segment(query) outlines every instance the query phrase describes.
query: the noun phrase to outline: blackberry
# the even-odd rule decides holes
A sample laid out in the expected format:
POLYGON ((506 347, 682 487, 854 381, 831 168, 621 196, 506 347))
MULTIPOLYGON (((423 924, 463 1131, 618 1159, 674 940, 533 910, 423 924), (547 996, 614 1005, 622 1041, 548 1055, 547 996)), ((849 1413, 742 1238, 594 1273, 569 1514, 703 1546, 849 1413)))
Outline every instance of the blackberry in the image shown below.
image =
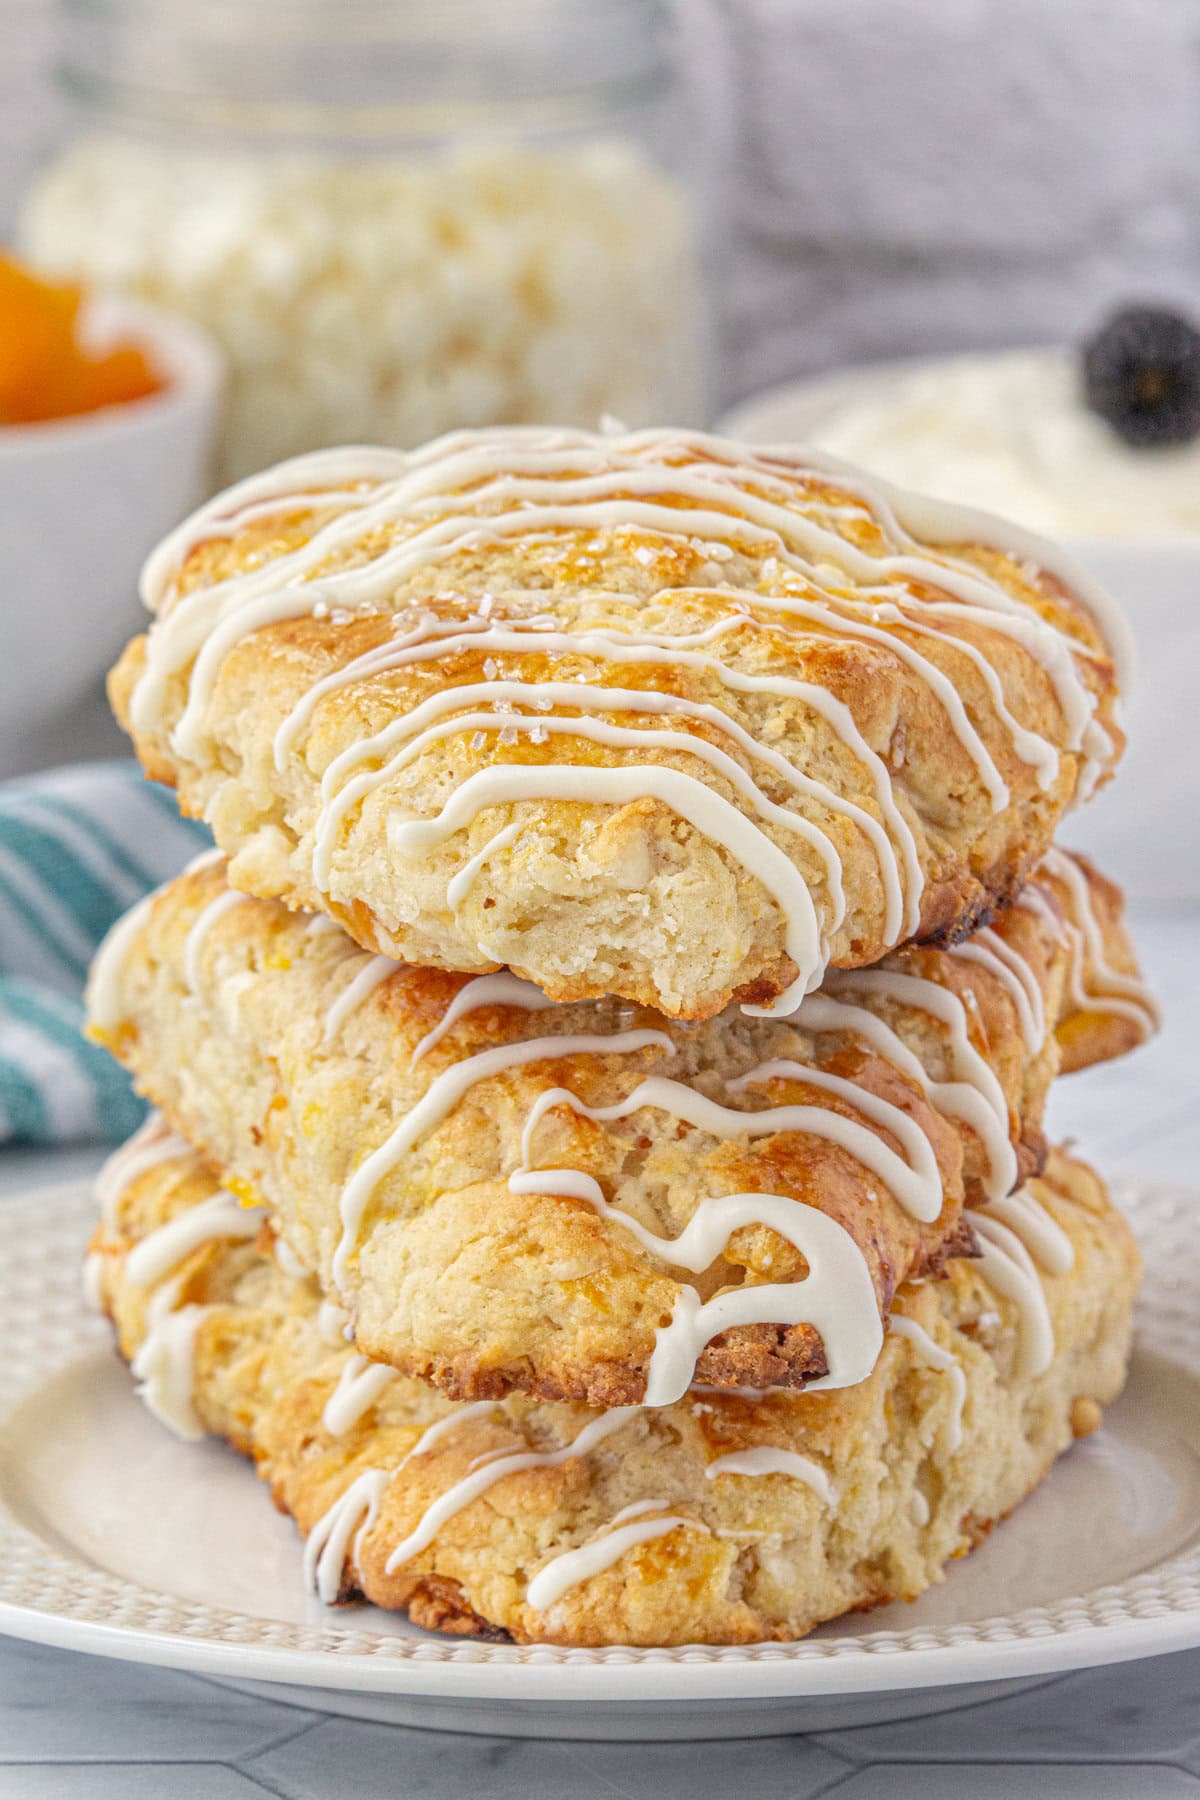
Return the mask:
POLYGON ((1085 396, 1090 409, 1104 419, 1124 442, 1134 447, 1166 447, 1187 444, 1200 435, 1200 333, 1184 318, 1163 307, 1132 306, 1115 313, 1083 350, 1085 396))

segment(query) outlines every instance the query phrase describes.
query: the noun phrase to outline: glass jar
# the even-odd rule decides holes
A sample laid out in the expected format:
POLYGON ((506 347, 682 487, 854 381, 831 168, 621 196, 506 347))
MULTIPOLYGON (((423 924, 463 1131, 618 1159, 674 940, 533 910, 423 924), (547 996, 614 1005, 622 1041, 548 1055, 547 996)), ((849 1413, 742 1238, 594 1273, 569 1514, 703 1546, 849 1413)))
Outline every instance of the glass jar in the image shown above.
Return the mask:
POLYGON ((70 26, 64 74, 82 129, 33 186, 20 223, 21 249, 46 271, 132 292, 186 314, 213 333, 231 372, 218 478, 222 483, 287 455, 337 441, 414 444, 451 427, 538 420, 593 426, 607 412, 629 423, 695 423, 703 414, 693 220, 682 176, 671 168, 673 76, 662 0, 66 0, 70 26))

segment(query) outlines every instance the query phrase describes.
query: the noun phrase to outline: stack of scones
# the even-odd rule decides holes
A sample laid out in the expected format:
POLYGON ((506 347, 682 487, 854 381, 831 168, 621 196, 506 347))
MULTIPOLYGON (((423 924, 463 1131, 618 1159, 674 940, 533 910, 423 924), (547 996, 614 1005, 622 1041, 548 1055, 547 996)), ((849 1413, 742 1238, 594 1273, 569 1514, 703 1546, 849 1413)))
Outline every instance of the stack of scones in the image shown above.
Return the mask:
POLYGON ((148 775, 170 783, 219 846, 126 915, 100 950, 90 982, 90 1024, 158 1110, 104 1170, 88 1275, 148 1406, 179 1435, 217 1434, 247 1454, 303 1535, 306 1578, 329 1604, 361 1595, 435 1630, 567 1645, 725 1643, 797 1638, 824 1619, 923 1591, 1021 1500, 1121 1390, 1139 1255, 1098 1174, 1042 1135, 1051 1080, 1130 1050, 1155 1027, 1113 885, 1052 841, 1063 814, 1108 780, 1121 753, 1122 621, 1084 573, 1046 544, 992 518, 909 496, 828 458, 670 430, 603 434, 515 427, 454 434, 411 454, 361 447, 310 454, 238 485, 191 517, 149 560, 143 586, 154 620, 114 670, 110 693, 148 775))

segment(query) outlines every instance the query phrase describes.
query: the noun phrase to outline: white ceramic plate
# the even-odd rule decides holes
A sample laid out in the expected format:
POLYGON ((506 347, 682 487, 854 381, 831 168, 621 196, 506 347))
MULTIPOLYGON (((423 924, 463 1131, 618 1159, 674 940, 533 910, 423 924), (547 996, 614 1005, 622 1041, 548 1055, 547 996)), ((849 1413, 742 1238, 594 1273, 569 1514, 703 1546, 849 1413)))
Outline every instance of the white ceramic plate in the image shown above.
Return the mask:
POLYGON ((1200 1644, 1200 1253, 1195 1226, 1200 1194, 1145 1182, 1125 1188, 1148 1263, 1131 1383, 1100 1434, 1075 1448, 1020 1511, 923 1600, 829 1626, 799 1645, 587 1652, 435 1638, 371 1607, 329 1611, 302 1592, 298 1542, 245 1463, 215 1444, 192 1446, 173 1440, 137 1403, 104 1324, 86 1313, 77 1268, 94 1209, 89 1190, 78 1183, 0 1205, 0 1630, 36 1641, 194 1671, 322 1709, 433 1727, 510 1735, 649 1738, 760 1735, 934 1713, 980 1698, 995 1685, 1200 1644))
POLYGON ((145 626, 136 591, 141 562, 158 539, 198 502, 210 485, 209 455, 218 421, 224 365, 216 347, 196 325, 130 297, 93 293, 83 312, 83 333, 97 347, 125 337, 144 346, 165 378, 165 387, 143 399, 61 419, 0 427, 0 563, 9 592, 28 597, 28 604, 6 606, 4 659, 0 669, 0 767, 5 775, 121 748, 104 700, 103 679, 128 637, 145 626))

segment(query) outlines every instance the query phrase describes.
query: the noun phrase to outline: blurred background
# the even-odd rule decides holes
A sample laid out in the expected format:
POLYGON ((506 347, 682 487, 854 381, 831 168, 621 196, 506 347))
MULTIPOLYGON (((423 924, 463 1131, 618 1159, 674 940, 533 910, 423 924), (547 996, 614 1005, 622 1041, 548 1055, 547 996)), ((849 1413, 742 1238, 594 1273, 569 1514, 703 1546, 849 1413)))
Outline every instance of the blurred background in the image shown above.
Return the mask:
MULTIPOLYGON (((1078 0, 1056 6, 1035 0, 694 0, 674 0, 687 109, 678 148, 718 205, 721 227, 713 265, 723 334, 716 389, 723 401, 789 374, 901 351, 1072 339, 1129 291, 1194 301, 1200 286, 1200 7, 1188 0, 1078 0)), ((54 81, 71 26, 56 0, 0 0, 0 231, 11 237, 26 188, 78 123, 54 81)))
POLYGON ((1200 858, 1178 810, 1193 803, 1189 771, 1163 783, 1199 670, 1200 414, 1170 441, 1135 442, 1084 393, 1080 347, 1122 305, 1149 301, 1195 324, 1200 313, 1200 0, 840 0, 253 0, 0 0, 0 241, 20 263, 0 293, 0 382, 28 380, 26 347, 71 294, 77 330, 105 353, 104 380, 124 379, 140 346, 153 392, 137 384, 47 419, 0 411, 0 557, 11 586, 39 602, 14 617, 0 687, 0 775, 120 748, 99 696, 102 669, 136 621, 135 574, 146 549, 206 490, 315 444, 359 440, 414 444, 444 429, 507 419, 725 424, 750 438, 809 438, 909 483, 1008 514, 1071 543, 1131 607, 1142 662, 1133 756, 1118 792, 1090 810, 1082 829, 1144 898, 1176 898, 1200 891, 1200 858))

